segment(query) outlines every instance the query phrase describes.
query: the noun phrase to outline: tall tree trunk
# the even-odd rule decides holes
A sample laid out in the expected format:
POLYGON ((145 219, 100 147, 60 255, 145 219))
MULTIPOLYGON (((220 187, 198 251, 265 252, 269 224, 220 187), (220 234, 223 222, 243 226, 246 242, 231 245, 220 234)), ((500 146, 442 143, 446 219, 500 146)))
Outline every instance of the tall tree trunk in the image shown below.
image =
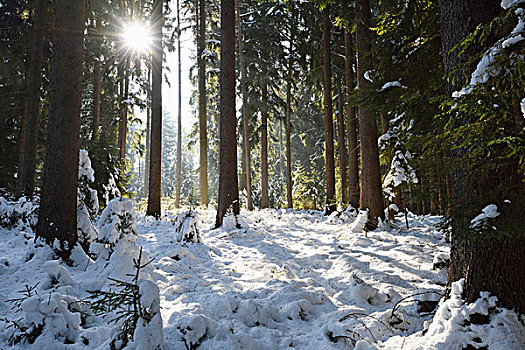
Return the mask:
POLYGON ((268 132, 267 121, 268 117, 267 108, 268 101, 267 92, 267 87, 266 76, 264 76, 261 88, 262 93, 261 122, 261 182, 261 208, 264 209, 269 207, 268 186, 268 132))
POLYGON ((343 90, 341 86, 341 82, 339 80, 338 85, 338 112, 337 116, 338 128, 338 140, 339 158, 339 162, 341 177, 341 197, 342 203, 348 204, 348 193, 347 189, 348 185, 347 180, 346 152, 345 137, 345 128, 344 119, 345 115, 344 110, 343 95, 343 90))
MULTIPOLYGON (((148 198, 149 190, 149 183, 150 165, 151 143, 150 145, 151 133, 151 92, 149 95, 149 101, 147 105, 147 109, 146 136, 145 159, 144 182, 144 196, 148 198)), ((151 66, 148 69, 148 81, 151 85, 151 79, 152 71, 151 66)))
MULTIPOLYGON (((504 160, 499 160, 498 168, 493 170, 489 181, 474 186, 480 186, 475 196, 468 195, 472 192, 465 180, 471 171, 463 167, 451 173, 452 199, 452 217, 457 221, 452 226, 451 251, 451 262, 449 272, 448 288, 455 281, 465 278, 464 296, 469 303, 478 299, 482 290, 497 296, 500 305, 509 308, 514 308, 520 313, 525 313, 525 270, 523 266, 523 253, 525 249, 525 238, 522 232, 516 232, 512 235, 494 238, 470 237, 461 232, 459 227, 469 225, 469 218, 474 217, 480 210, 479 206, 510 199, 509 207, 501 215, 517 214, 516 217, 524 217, 523 192, 518 190, 523 188, 516 170, 504 160), (518 189, 506 198, 499 198, 498 187, 518 189), (457 213, 456 207, 462 204, 466 206, 465 212, 457 213), (470 197, 481 203, 467 203, 470 197)), ((480 45, 471 45, 469 49, 459 53, 449 51, 469 34, 473 32, 479 24, 488 22, 501 12, 499 0, 440 0, 440 23, 446 73, 456 79, 450 79, 446 89, 449 94, 465 85, 464 77, 471 73, 472 67, 463 68, 461 65, 494 43, 493 37, 480 45)), ((461 157, 458 151, 451 156, 461 157)))
POLYGON ((206 15, 205 0, 198 0, 198 22, 197 49, 198 79, 198 83, 199 119, 199 133, 200 155, 199 184, 200 204, 206 206, 208 203, 208 185, 207 154, 208 150, 207 129, 207 106, 206 83, 206 60, 203 55, 205 49, 206 31, 206 15))
POLYGON ((286 121, 285 125, 286 143, 287 182, 287 202, 288 208, 293 208, 292 184, 291 143, 291 125, 292 97, 291 99, 292 91, 293 67, 293 44, 295 33, 295 16, 293 0, 290 4, 292 8, 291 11, 290 34, 288 65, 287 80, 286 103, 286 121))
POLYGON ((96 57, 93 68, 93 98, 92 113, 93 117, 92 128, 92 140, 96 140, 98 137, 99 128, 100 124, 100 94, 101 72, 101 61, 100 57, 96 57))
POLYGON ((358 154, 357 131, 357 122, 352 99, 352 91, 354 90, 355 82, 354 82, 352 66, 353 60, 351 34, 348 27, 345 30, 345 73, 346 95, 347 121, 348 150, 349 178, 349 203, 355 208, 359 208, 359 198, 360 196, 359 183, 358 154))
POLYGON ((326 178, 326 206, 325 213, 328 214, 332 213, 336 209, 335 196, 335 175, 333 133, 332 99, 331 72, 331 59, 330 36, 331 20, 330 22, 329 4, 322 13, 323 19, 323 65, 324 69, 323 82, 323 98, 324 116, 325 138, 325 156, 326 178))
POLYGON ((250 151, 248 129, 247 102, 247 97, 244 61, 243 46, 243 39, 240 15, 240 11, 239 0, 235 0, 236 12, 236 16, 238 39, 239 53, 240 67, 241 83, 242 99, 243 103, 242 107, 243 125, 243 149, 246 181, 247 199, 247 207, 249 211, 253 210, 251 191, 251 170, 250 151))
POLYGON ((42 64, 43 43, 47 13, 47 0, 37 0, 35 9, 34 26, 31 50, 31 57, 29 69, 28 94, 27 101, 27 110, 24 135, 23 139, 22 166, 19 172, 20 178, 20 193, 28 197, 32 197, 35 184, 38 133, 39 125, 41 76, 42 64))
POLYGON ((181 193, 181 179, 182 151, 182 132, 181 109, 181 101, 182 103, 181 94, 181 78, 182 80, 181 71, 181 49, 180 6, 180 2, 181 1, 177 0, 176 4, 177 18, 177 40, 178 76, 178 91, 177 128, 177 140, 176 181, 176 201, 175 203, 177 208, 180 207, 181 193))
POLYGON ((163 57, 162 34, 164 21, 163 12, 163 8, 164 0, 155 0, 153 6, 152 21, 153 25, 152 34, 153 38, 152 63, 152 105, 151 128, 150 165, 149 187, 148 204, 146 214, 158 218, 161 214, 161 161, 162 127, 162 94, 161 90, 162 84, 162 65, 163 57))
MULTIPOLYGON (((364 103, 359 104, 359 119, 361 147, 360 149, 361 165, 361 181, 360 208, 369 210, 369 220, 367 224, 368 228, 377 228, 378 218, 384 219, 384 207, 381 184, 381 176, 379 162, 379 156, 377 140, 377 128, 375 116, 372 111, 368 110, 364 103)), ((356 19, 357 25, 356 29, 358 89, 359 96, 363 96, 364 91, 369 84, 363 75, 370 69, 371 53, 370 22, 370 5, 369 0, 356 0, 356 19)))
POLYGON ((85 7, 84 1, 55 0, 54 53, 52 63, 50 101, 48 121, 47 148, 44 169, 38 225, 36 234, 51 245, 57 238, 60 242, 59 255, 65 258, 69 257, 71 251, 77 242, 77 193, 80 135, 80 124, 82 81, 82 67, 84 59, 84 29, 85 7))
POLYGON ((218 204, 216 220, 216 227, 222 226, 224 216, 230 208, 233 210, 233 214, 237 217, 240 211, 239 200, 237 170, 236 126, 235 89, 235 9, 234 0, 221 0, 221 37, 220 84, 220 125, 219 130, 220 136, 219 183, 218 204))
POLYGON ((130 57, 125 57, 122 85, 121 88, 121 95, 119 117, 119 129, 118 138, 119 154, 119 158, 121 162, 121 168, 123 174, 126 166, 125 162, 126 156, 127 130, 128 108, 129 83, 129 79, 130 57))

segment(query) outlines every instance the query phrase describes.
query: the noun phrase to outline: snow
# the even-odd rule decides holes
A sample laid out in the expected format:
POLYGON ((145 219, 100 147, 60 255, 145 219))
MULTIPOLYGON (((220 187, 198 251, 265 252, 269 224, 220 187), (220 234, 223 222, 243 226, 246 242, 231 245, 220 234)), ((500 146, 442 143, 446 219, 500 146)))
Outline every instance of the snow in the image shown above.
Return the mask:
POLYGON ((517 4, 525 2, 525 0, 502 0, 501 3, 501 7, 505 9, 507 9, 517 4))
POLYGON ((500 213, 496 210, 498 209, 496 205, 495 204, 491 204, 482 209, 482 210, 481 214, 480 214, 473 219, 472 218, 470 228, 475 228, 480 226, 487 222, 488 219, 492 219, 497 217, 500 213))
POLYGON ((385 83, 379 91, 381 92, 389 88, 393 87, 397 87, 405 89, 407 89, 407 87, 403 85, 398 81, 391 81, 393 82, 389 82, 385 83))
POLYGON ((521 101, 521 111, 523 115, 524 119, 525 117, 525 99, 524 97, 521 101))
POLYGON ((364 73, 364 78, 370 82, 373 83, 373 78, 372 80, 371 74, 372 74, 376 71, 372 70, 369 70, 364 73))
POLYGON ((461 300, 461 283, 456 285, 451 300, 441 301, 433 322, 431 311, 419 312, 420 301, 437 305, 447 279, 446 268, 434 268, 434 263, 448 258, 449 249, 443 234, 435 227, 440 217, 408 215, 410 230, 384 228, 364 233, 367 213, 350 208, 328 217, 319 212, 268 209, 245 213, 239 220, 241 227, 230 217, 223 228, 212 230, 216 211, 199 209, 191 219, 199 229, 200 243, 174 240, 174 232, 180 217, 188 212, 171 212, 158 221, 133 212, 131 201, 115 198, 103 213, 96 228, 106 243, 92 243, 99 253, 94 261, 77 246, 73 249, 71 267, 56 259, 51 248, 36 240, 31 230, 23 232, 13 228, 0 228, 0 275, 0 314, 10 320, 21 319, 29 328, 42 331, 34 342, 9 345, 9 337, 17 332, 4 321, 0 321, 0 348, 25 349, 107 349, 118 332, 118 326, 109 321, 116 315, 95 316, 82 300, 86 300, 90 290, 107 290, 114 288, 109 278, 130 281, 135 272, 134 261, 142 254, 140 263, 144 265, 154 258, 153 262, 141 269, 137 282, 140 293, 141 316, 134 331, 134 339, 127 344, 126 349, 280 349, 289 347, 301 349, 452 349, 472 343, 477 336, 492 349, 518 349, 524 342, 525 329, 511 311, 494 307, 495 298, 485 294, 475 303, 468 305, 461 300), (472 313, 491 314, 490 325, 477 325, 464 322, 472 313), (35 290, 18 308, 6 300, 20 298, 27 284, 35 290))

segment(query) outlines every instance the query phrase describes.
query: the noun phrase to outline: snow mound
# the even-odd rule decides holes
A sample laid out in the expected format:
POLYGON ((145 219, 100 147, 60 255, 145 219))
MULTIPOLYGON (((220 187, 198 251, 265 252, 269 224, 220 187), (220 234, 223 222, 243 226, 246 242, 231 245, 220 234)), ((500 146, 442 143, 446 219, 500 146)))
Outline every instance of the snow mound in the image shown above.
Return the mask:
POLYGON ((424 331, 416 333, 404 339, 400 336, 394 336, 382 344, 385 349, 399 349, 404 342, 403 350, 420 349, 459 350, 469 347, 475 349, 522 349, 525 345, 525 321, 523 316, 518 316, 515 312, 496 306, 497 297, 490 296, 488 292, 481 292, 479 299, 468 305, 462 298, 464 287, 463 279, 452 284, 451 294, 449 299, 441 301, 434 317, 430 323, 426 322, 424 331))
POLYGON ((73 281, 72 280, 71 274, 67 268, 59 264, 59 262, 55 260, 51 260, 44 263, 43 269, 47 273, 49 278, 47 282, 41 287, 44 289, 48 289, 58 284, 58 285, 63 286, 72 285, 73 281))
POLYGON ((368 220, 368 211, 364 210, 360 210, 359 213, 355 219, 351 224, 349 228, 349 231, 355 233, 363 232, 365 228, 366 224, 368 220))

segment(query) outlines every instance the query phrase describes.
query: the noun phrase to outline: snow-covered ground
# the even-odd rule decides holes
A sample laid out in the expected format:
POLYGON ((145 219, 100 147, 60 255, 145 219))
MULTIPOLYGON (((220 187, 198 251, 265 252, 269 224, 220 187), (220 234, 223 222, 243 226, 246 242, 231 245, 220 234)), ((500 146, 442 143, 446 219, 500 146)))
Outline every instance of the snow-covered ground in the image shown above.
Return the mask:
MULTIPOLYGON (((409 230, 402 221, 397 228, 388 227, 365 233, 362 229, 362 217, 345 212, 327 217, 318 212, 292 211, 270 209, 242 213, 240 230, 229 217, 223 228, 212 230, 216 211, 198 210, 197 221, 203 243, 179 243, 175 229, 177 215, 167 215, 158 221, 138 215, 136 235, 117 242, 111 255, 92 261, 76 248, 70 267, 53 258, 52 250, 46 246, 35 246, 33 232, 22 224, 16 229, 0 229, 0 319, 0 349, 106 349, 118 327, 102 316, 93 315, 85 302, 89 290, 113 290, 108 277, 131 281, 134 272, 133 261, 143 246, 142 263, 154 259, 152 263, 141 270, 141 304, 155 315, 157 290, 152 281, 158 286, 163 328, 155 329, 155 319, 146 323, 136 337, 154 339, 163 336, 163 349, 352 349, 461 349, 465 348, 514 349, 525 348, 525 326, 512 311, 496 309, 494 297, 484 295, 476 304, 466 305, 461 300, 462 282, 454 285, 452 297, 435 308, 446 283, 446 269, 432 268, 447 257, 449 246, 435 226, 440 217, 409 215, 409 230), (19 324, 44 323, 42 334, 32 343, 9 345, 9 337, 16 333, 12 323, 20 319, 19 324), (490 309, 490 324, 480 324, 469 319, 470 314, 488 315, 490 309), (26 285, 30 288, 36 285, 29 298, 18 304, 12 299, 23 298, 26 285)), ((128 348, 146 349, 154 347, 154 342, 135 339, 128 348)))

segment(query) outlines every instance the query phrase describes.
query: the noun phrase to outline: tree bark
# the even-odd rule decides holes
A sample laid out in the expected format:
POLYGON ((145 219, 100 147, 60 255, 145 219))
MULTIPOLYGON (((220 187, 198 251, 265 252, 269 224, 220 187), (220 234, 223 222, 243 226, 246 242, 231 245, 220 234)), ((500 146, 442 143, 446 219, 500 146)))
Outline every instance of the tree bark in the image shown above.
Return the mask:
POLYGON ((353 57, 352 52, 351 34, 348 27, 345 30, 345 73, 346 95, 347 121, 348 150, 349 178, 349 203, 355 208, 359 208, 359 196, 360 198, 359 181, 358 154, 357 131, 357 122, 352 99, 352 92, 355 86, 352 68, 353 57))
POLYGON ((178 0, 176 2, 177 24, 177 51, 178 67, 177 71, 178 75, 178 93, 177 100, 178 98, 177 119, 177 145, 176 176, 176 199, 175 204, 177 208, 180 207, 181 195, 181 179, 182 151, 182 132, 181 109, 181 101, 182 103, 181 94, 181 81, 182 77, 181 72, 181 49, 180 6, 180 1, 178 0))
MULTIPOLYGON (((378 218, 384 219, 384 207, 381 184, 381 176, 379 162, 379 156, 377 140, 377 126, 374 114, 361 102, 358 110, 360 131, 359 135, 361 142, 360 152, 361 164, 361 181, 360 208, 369 210, 369 219, 367 225, 369 229, 377 228, 378 218)), ((363 75, 370 69, 371 53, 370 22, 370 4, 369 0, 356 0, 356 29, 358 89, 359 96, 363 97, 369 84, 363 75)))
POLYGON ((261 189, 261 208, 264 209, 269 207, 268 186, 268 143, 267 118, 268 120, 267 109, 268 100, 267 93, 267 85, 265 77, 261 86, 262 96, 261 119, 261 182, 262 180, 261 189))
POLYGON ((291 141, 291 131, 292 91, 293 67, 293 60, 292 56, 293 50, 293 44, 295 33, 295 15, 293 2, 290 2, 291 10, 290 35, 288 65, 287 80, 286 103, 286 121, 285 125, 286 149, 287 177, 287 202, 288 208, 293 209, 292 182, 291 141))
POLYGON ((245 171, 247 196, 247 207, 249 211, 253 210, 251 190, 251 170, 250 151, 248 129, 247 100, 246 82, 244 62, 243 45, 243 39, 240 14, 239 0, 235 0, 236 12, 236 16, 238 39, 239 53, 240 67, 241 83, 242 99, 243 103, 242 107, 243 127, 243 147, 245 171))
POLYGON ((101 72, 101 64, 100 57, 96 57, 93 68, 93 98, 92 113, 93 117, 92 128, 92 140, 96 140, 98 137, 99 128, 100 124, 100 94, 101 72))
MULTIPOLYGON (((147 113, 146 132, 145 168, 144 173, 144 196, 147 197, 149 196, 149 184, 150 164, 151 146, 150 142, 151 136, 151 92, 148 96, 150 100, 149 100, 146 113, 147 113)), ((148 81, 151 85, 152 80, 151 78, 152 72, 151 65, 148 71, 148 81)))
POLYGON ((341 177, 341 197, 342 203, 347 204, 348 202, 348 193, 347 189, 348 185, 347 180, 346 152, 345 137, 345 131, 344 116, 345 118, 343 99, 343 90, 339 81, 338 88, 338 112, 337 116, 338 128, 338 140, 339 158, 339 162, 341 177))
POLYGON ((219 183, 218 204, 216 220, 216 227, 222 226, 224 217, 229 209, 233 209, 233 214, 237 217, 240 211, 239 200, 237 170, 236 123, 235 92, 235 11, 234 0, 221 0, 221 49, 220 72, 220 123, 219 132, 220 136, 219 183))
POLYGON ((21 162, 22 166, 19 172, 20 180, 20 190, 21 194, 29 197, 33 196, 35 181, 37 150, 39 123, 41 78, 43 46, 44 35, 47 15, 47 0, 37 0, 35 10, 33 35, 31 49, 31 56, 29 70, 27 109, 26 119, 24 127, 23 138, 23 149, 21 162))
POLYGON ((329 4, 322 13, 323 19, 323 65, 324 69, 323 80, 323 100, 324 116, 325 138, 325 150, 326 184, 326 206, 325 213, 328 214, 332 213, 336 209, 335 196, 335 176, 334 153, 334 146, 333 142, 334 136, 333 128, 331 80, 331 59, 330 36, 331 20, 330 22, 329 4))
POLYGON ((159 218, 161 214, 161 158, 162 124, 162 65, 163 57, 162 34, 164 20, 163 13, 163 0, 155 0, 153 4, 152 22, 153 26, 152 33, 153 37, 152 64, 152 105, 151 128, 150 164, 149 187, 148 204, 146 214, 152 216, 159 218))
POLYGON ((64 258, 68 258, 71 251, 77 242, 77 193, 80 138, 80 124, 82 81, 82 67, 84 59, 84 29, 85 7, 84 1, 55 0, 54 52, 52 63, 50 101, 48 121, 47 148, 44 169, 38 225, 36 234, 51 245, 57 238, 60 242, 59 255, 64 258))
POLYGON ((206 206, 208 203, 208 182, 207 159, 208 146, 207 133, 207 105, 206 82, 206 60, 202 57, 205 49, 206 31, 206 17, 205 0, 198 0, 198 22, 197 49, 198 79, 199 123, 200 166, 199 171, 199 186, 200 204, 206 206))

